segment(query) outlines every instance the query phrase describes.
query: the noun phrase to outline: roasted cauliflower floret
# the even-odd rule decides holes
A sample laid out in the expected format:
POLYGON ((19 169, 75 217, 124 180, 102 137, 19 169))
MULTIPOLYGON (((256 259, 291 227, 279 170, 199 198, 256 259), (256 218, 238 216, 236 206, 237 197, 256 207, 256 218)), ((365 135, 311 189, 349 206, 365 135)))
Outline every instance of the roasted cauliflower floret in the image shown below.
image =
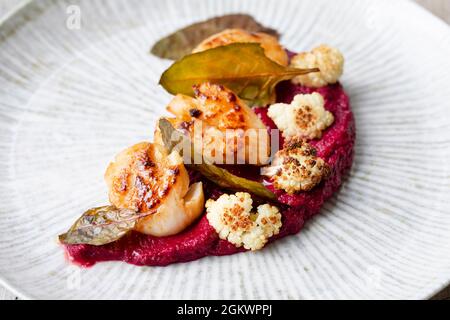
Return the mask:
POLYGON ((271 178, 276 189, 283 190, 289 194, 294 194, 298 192, 311 190, 322 181, 328 177, 330 173, 330 167, 326 164, 324 160, 316 156, 316 150, 303 140, 293 139, 288 142, 284 148, 276 153, 270 167, 266 167, 262 169, 262 174, 271 178))
POLYGON ((209 49, 234 43, 260 43, 262 48, 265 50, 265 56, 281 65, 286 66, 288 65, 288 56, 286 52, 275 37, 264 33, 250 33, 241 29, 227 29, 206 39, 197 46, 193 51, 193 53, 204 51, 209 49))
MULTIPOLYGON (((203 153, 208 159, 213 159, 215 163, 240 164, 246 163, 248 164, 263 165, 268 163, 270 155, 270 138, 266 127, 254 111, 241 100, 230 90, 222 86, 208 83, 204 83, 194 87, 195 98, 179 94, 175 96, 166 109, 175 115, 176 119, 169 119, 175 128, 182 131, 189 136, 194 144, 202 147, 203 153)), ((155 134, 155 142, 160 141, 158 127, 155 134)))
POLYGON ((258 206, 256 213, 252 212, 252 200, 250 194, 241 192, 233 195, 224 194, 217 200, 208 200, 206 204, 207 212, 207 218, 210 224, 216 231, 221 239, 226 240, 232 243, 237 247, 244 246, 245 249, 255 251, 263 248, 270 237, 278 234, 282 225, 281 220, 281 215, 277 207, 267 204, 258 206))
POLYGON ((291 67, 300 68, 319 68, 320 72, 311 73, 295 77, 292 81, 296 84, 300 84, 309 87, 317 88, 336 83, 343 73, 344 62, 344 58, 341 52, 337 49, 325 45, 321 45, 310 52, 306 52, 300 53, 293 57, 291 61, 291 67))
POLYGON ((318 93, 304 95, 300 94, 295 96, 291 104, 284 104, 282 103, 271 105, 268 111, 268 115, 282 132, 284 138, 299 137, 309 139, 320 139, 322 136, 322 132, 334 122, 334 115, 324 108, 325 103, 323 97, 318 93))
POLYGON ((117 155, 114 162, 110 164, 105 174, 105 179, 108 185, 110 202, 118 208, 130 209, 141 212, 155 212, 140 220, 137 225, 136 230, 143 233, 156 236, 166 236, 179 233, 193 222, 203 212, 204 206, 203 188, 201 183, 189 185, 189 177, 181 157, 177 152, 167 153, 166 149, 159 145, 143 142, 129 148, 117 155))

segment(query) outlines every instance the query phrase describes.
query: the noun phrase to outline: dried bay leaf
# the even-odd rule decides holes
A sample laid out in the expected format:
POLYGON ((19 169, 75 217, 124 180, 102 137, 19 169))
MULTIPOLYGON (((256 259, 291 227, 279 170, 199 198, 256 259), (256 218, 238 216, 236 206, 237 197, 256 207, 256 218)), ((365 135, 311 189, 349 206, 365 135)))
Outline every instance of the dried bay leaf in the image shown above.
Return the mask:
POLYGON ((227 15, 216 17, 200 22, 191 25, 177 31, 158 41, 151 49, 151 53, 159 57, 173 60, 177 60, 190 53, 191 53, 194 48, 205 39, 226 29, 233 28, 243 29, 249 32, 263 32, 275 36, 279 39, 279 35, 276 30, 266 27, 257 22, 252 16, 245 14, 231 14, 227 15))
POLYGON ((219 186, 224 188, 236 191, 245 191, 255 195, 262 198, 274 201, 277 199, 275 195, 262 184, 256 181, 251 180, 237 176, 231 173, 227 170, 214 165, 208 164, 194 164, 189 167, 201 173, 204 177, 213 182, 219 186))
POLYGON ((182 94, 190 96, 194 96, 193 86, 206 82, 223 85, 231 90, 250 105, 264 106, 272 102, 276 86, 279 82, 292 79, 297 76, 320 71, 316 69, 299 69, 282 66, 266 57, 263 48, 258 43, 236 43, 225 46, 218 47, 186 56, 175 63, 162 74, 160 84, 171 94, 182 94))
POLYGON ((113 206, 104 206, 102 207, 94 208, 87 211, 75 222, 68 232, 59 236, 59 241, 64 244, 88 244, 98 246, 110 243, 119 239, 135 228, 137 220, 150 215, 154 212, 148 212, 142 213, 127 209, 120 209, 113 206))

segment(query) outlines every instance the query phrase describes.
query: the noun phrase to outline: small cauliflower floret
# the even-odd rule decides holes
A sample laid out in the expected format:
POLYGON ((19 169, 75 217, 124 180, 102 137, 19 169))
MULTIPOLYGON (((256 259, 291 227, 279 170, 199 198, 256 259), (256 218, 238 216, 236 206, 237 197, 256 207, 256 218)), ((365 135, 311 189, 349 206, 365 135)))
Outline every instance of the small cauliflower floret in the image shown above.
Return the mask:
POLYGON ((295 96, 291 104, 284 104, 282 103, 271 105, 268 111, 268 115, 282 132, 284 138, 299 137, 309 139, 320 139, 322 136, 322 132, 326 129, 334 122, 334 118, 333 114, 323 108, 325 103, 321 94, 317 93, 303 95, 301 94, 295 96))
POLYGON ((229 195, 225 194, 215 201, 210 199, 206 202, 207 218, 210 224, 216 231, 221 239, 226 240, 232 243, 237 247, 244 246, 245 249, 254 251, 262 249, 270 237, 279 233, 281 226, 281 215, 277 207, 266 204, 258 206, 256 214, 252 212, 252 200, 250 194, 241 192, 234 195, 229 195))
POLYGON ((330 175, 330 169, 323 159, 316 156, 316 150, 304 141, 293 139, 286 144, 285 148, 277 152, 270 167, 266 167, 262 169, 262 175, 267 176, 271 178, 276 189, 283 190, 289 194, 294 194, 303 191, 309 191, 330 175))
POLYGON ((291 67, 300 68, 319 68, 320 72, 311 73, 295 77, 292 81, 296 84, 300 84, 309 87, 317 88, 336 83, 339 79, 343 72, 344 62, 344 58, 341 52, 337 49, 325 45, 321 45, 310 52, 306 52, 300 53, 293 57, 291 61, 291 67))
POLYGON ((206 39, 193 50, 193 53, 199 52, 214 48, 216 47, 228 45, 234 43, 259 43, 264 50, 267 57, 281 65, 286 66, 288 65, 288 56, 285 50, 279 43, 276 37, 263 33, 250 33, 241 29, 227 29, 206 39))

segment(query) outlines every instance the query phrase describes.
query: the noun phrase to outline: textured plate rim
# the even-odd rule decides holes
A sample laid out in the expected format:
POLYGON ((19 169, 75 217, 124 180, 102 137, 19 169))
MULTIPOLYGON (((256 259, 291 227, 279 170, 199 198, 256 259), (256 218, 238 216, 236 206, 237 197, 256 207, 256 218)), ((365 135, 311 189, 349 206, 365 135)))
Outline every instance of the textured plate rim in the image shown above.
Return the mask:
MULTIPOLYGON (((407 4, 408 3, 416 8, 416 10, 421 11, 423 15, 427 16, 429 23, 433 22, 436 26, 442 28, 448 34, 450 38, 450 25, 440 18, 435 15, 431 12, 420 5, 416 2, 412 0, 407 0, 407 4)), ((442 281, 438 281, 441 283, 435 289, 431 289, 432 284, 429 285, 430 293, 425 295, 424 299, 428 299, 428 300, 432 298, 441 292, 445 289, 450 286, 450 277, 443 276, 442 281)), ((421 290, 427 291, 427 287, 425 287, 421 290)))
MULTIPOLYGON (((11 19, 20 12, 27 9, 27 7, 31 4, 33 0, 25 0, 25 1, 14 6, 11 10, 7 11, 4 15, 0 17, 0 28, 11 19)), ((0 285, 2 286, 11 293, 21 299, 26 300, 31 300, 34 299, 23 292, 19 289, 10 284, 6 279, 5 280, 1 274, 0 277, 0 285)))
POLYGON ((13 8, 8 11, 2 16, 0 18, 0 27, 2 27, 4 23, 6 23, 9 19, 13 17, 20 11, 27 8, 26 7, 34 0, 24 0, 24 2, 20 3, 19 4, 14 6, 13 8))
MULTIPOLYGON (((403 2, 415 8, 415 10, 420 11, 422 15, 427 17, 427 24, 433 24, 433 28, 439 28, 450 36, 450 25, 423 7, 413 0, 407 0, 403 2)), ((411 297, 411 299, 430 299, 432 298, 450 285, 450 278, 445 275, 442 275, 442 279, 438 274, 435 284, 430 283, 428 286, 423 287, 421 292, 418 292, 418 294, 424 293, 423 297, 416 296, 416 298, 411 297)), ((24 1, 16 5, 2 16, 0 18, 0 29, 10 20, 20 13, 25 11, 33 4, 34 0, 22 0, 24 1)), ((37 300, 40 298, 30 296, 17 287, 12 285, 0 274, 0 285, 2 286, 12 294, 23 300, 37 300)))

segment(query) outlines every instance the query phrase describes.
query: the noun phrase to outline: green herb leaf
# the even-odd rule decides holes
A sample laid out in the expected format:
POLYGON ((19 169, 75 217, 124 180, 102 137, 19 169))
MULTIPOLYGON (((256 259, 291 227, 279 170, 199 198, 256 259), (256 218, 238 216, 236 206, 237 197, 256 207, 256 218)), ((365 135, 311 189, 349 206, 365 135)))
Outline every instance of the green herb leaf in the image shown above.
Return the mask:
POLYGON ((263 106, 271 102, 274 93, 275 87, 280 81, 292 79, 296 76, 319 71, 318 69, 299 69, 282 66, 266 57, 263 49, 258 43, 236 43, 225 46, 218 47, 186 56, 179 61, 174 63, 169 69, 164 72, 159 82, 170 94, 182 94, 193 96, 193 86, 206 82, 210 82, 226 86, 249 104, 263 106))
MULTIPOLYGON (((190 147, 192 151, 190 154, 192 164, 186 164, 186 166, 201 173, 207 179, 224 188, 236 191, 245 191, 253 194, 259 197, 275 201, 277 197, 261 183, 240 177, 234 175, 225 169, 219 167, 210 163, 212 162, 203 156, 199 156, 194 146, 188 137, 177 131, 167 119, 161 118, 158 124, 161 134, 163 143, 164 143, 170 154, 176 147, 187 143, 190 147), (195 164, 194 159, 203 159, 202 164, 195 164)), ((177 150, 181 153, 183 149, 181 148, 177 150)))
POLYGON ((243 29, 249 32, 263 32, 278 37, 280 36, 276 30, 265 27, 257 22, 252 16, 245 14, 231 14, 213 18, 197 23, 191 25, 179 30, 160 40, 151 48, 151 53, 159 57, 173 60, 177 60, 192 52, 193 49, 205 39, 228 28, 236 28, 243 29))
POLYGON ((135 227, 138 220, 153 213, 151 212, 139 213, 135 211, 127 209, 119 209, 113 206, 103 206, 105 207, 94 208, 87 211, 79 218, 69 230, 68 232, 59 236, 59 241, 64 244, 88 244, 98 246, 113 242, 121 238, 135 227))
POLYGON ((204 177, 213 182, 221 187, 232 190, 237 191, 245 191, 255 195, 262 198, 268 199, 274 201, 277 199, 275 194, 274 194, 269 190, 261 183, 244 178, 234 175, 225 169, 219 167, 214 165, 208 164, 194 164, 189 167, 201 173, 204 177))

